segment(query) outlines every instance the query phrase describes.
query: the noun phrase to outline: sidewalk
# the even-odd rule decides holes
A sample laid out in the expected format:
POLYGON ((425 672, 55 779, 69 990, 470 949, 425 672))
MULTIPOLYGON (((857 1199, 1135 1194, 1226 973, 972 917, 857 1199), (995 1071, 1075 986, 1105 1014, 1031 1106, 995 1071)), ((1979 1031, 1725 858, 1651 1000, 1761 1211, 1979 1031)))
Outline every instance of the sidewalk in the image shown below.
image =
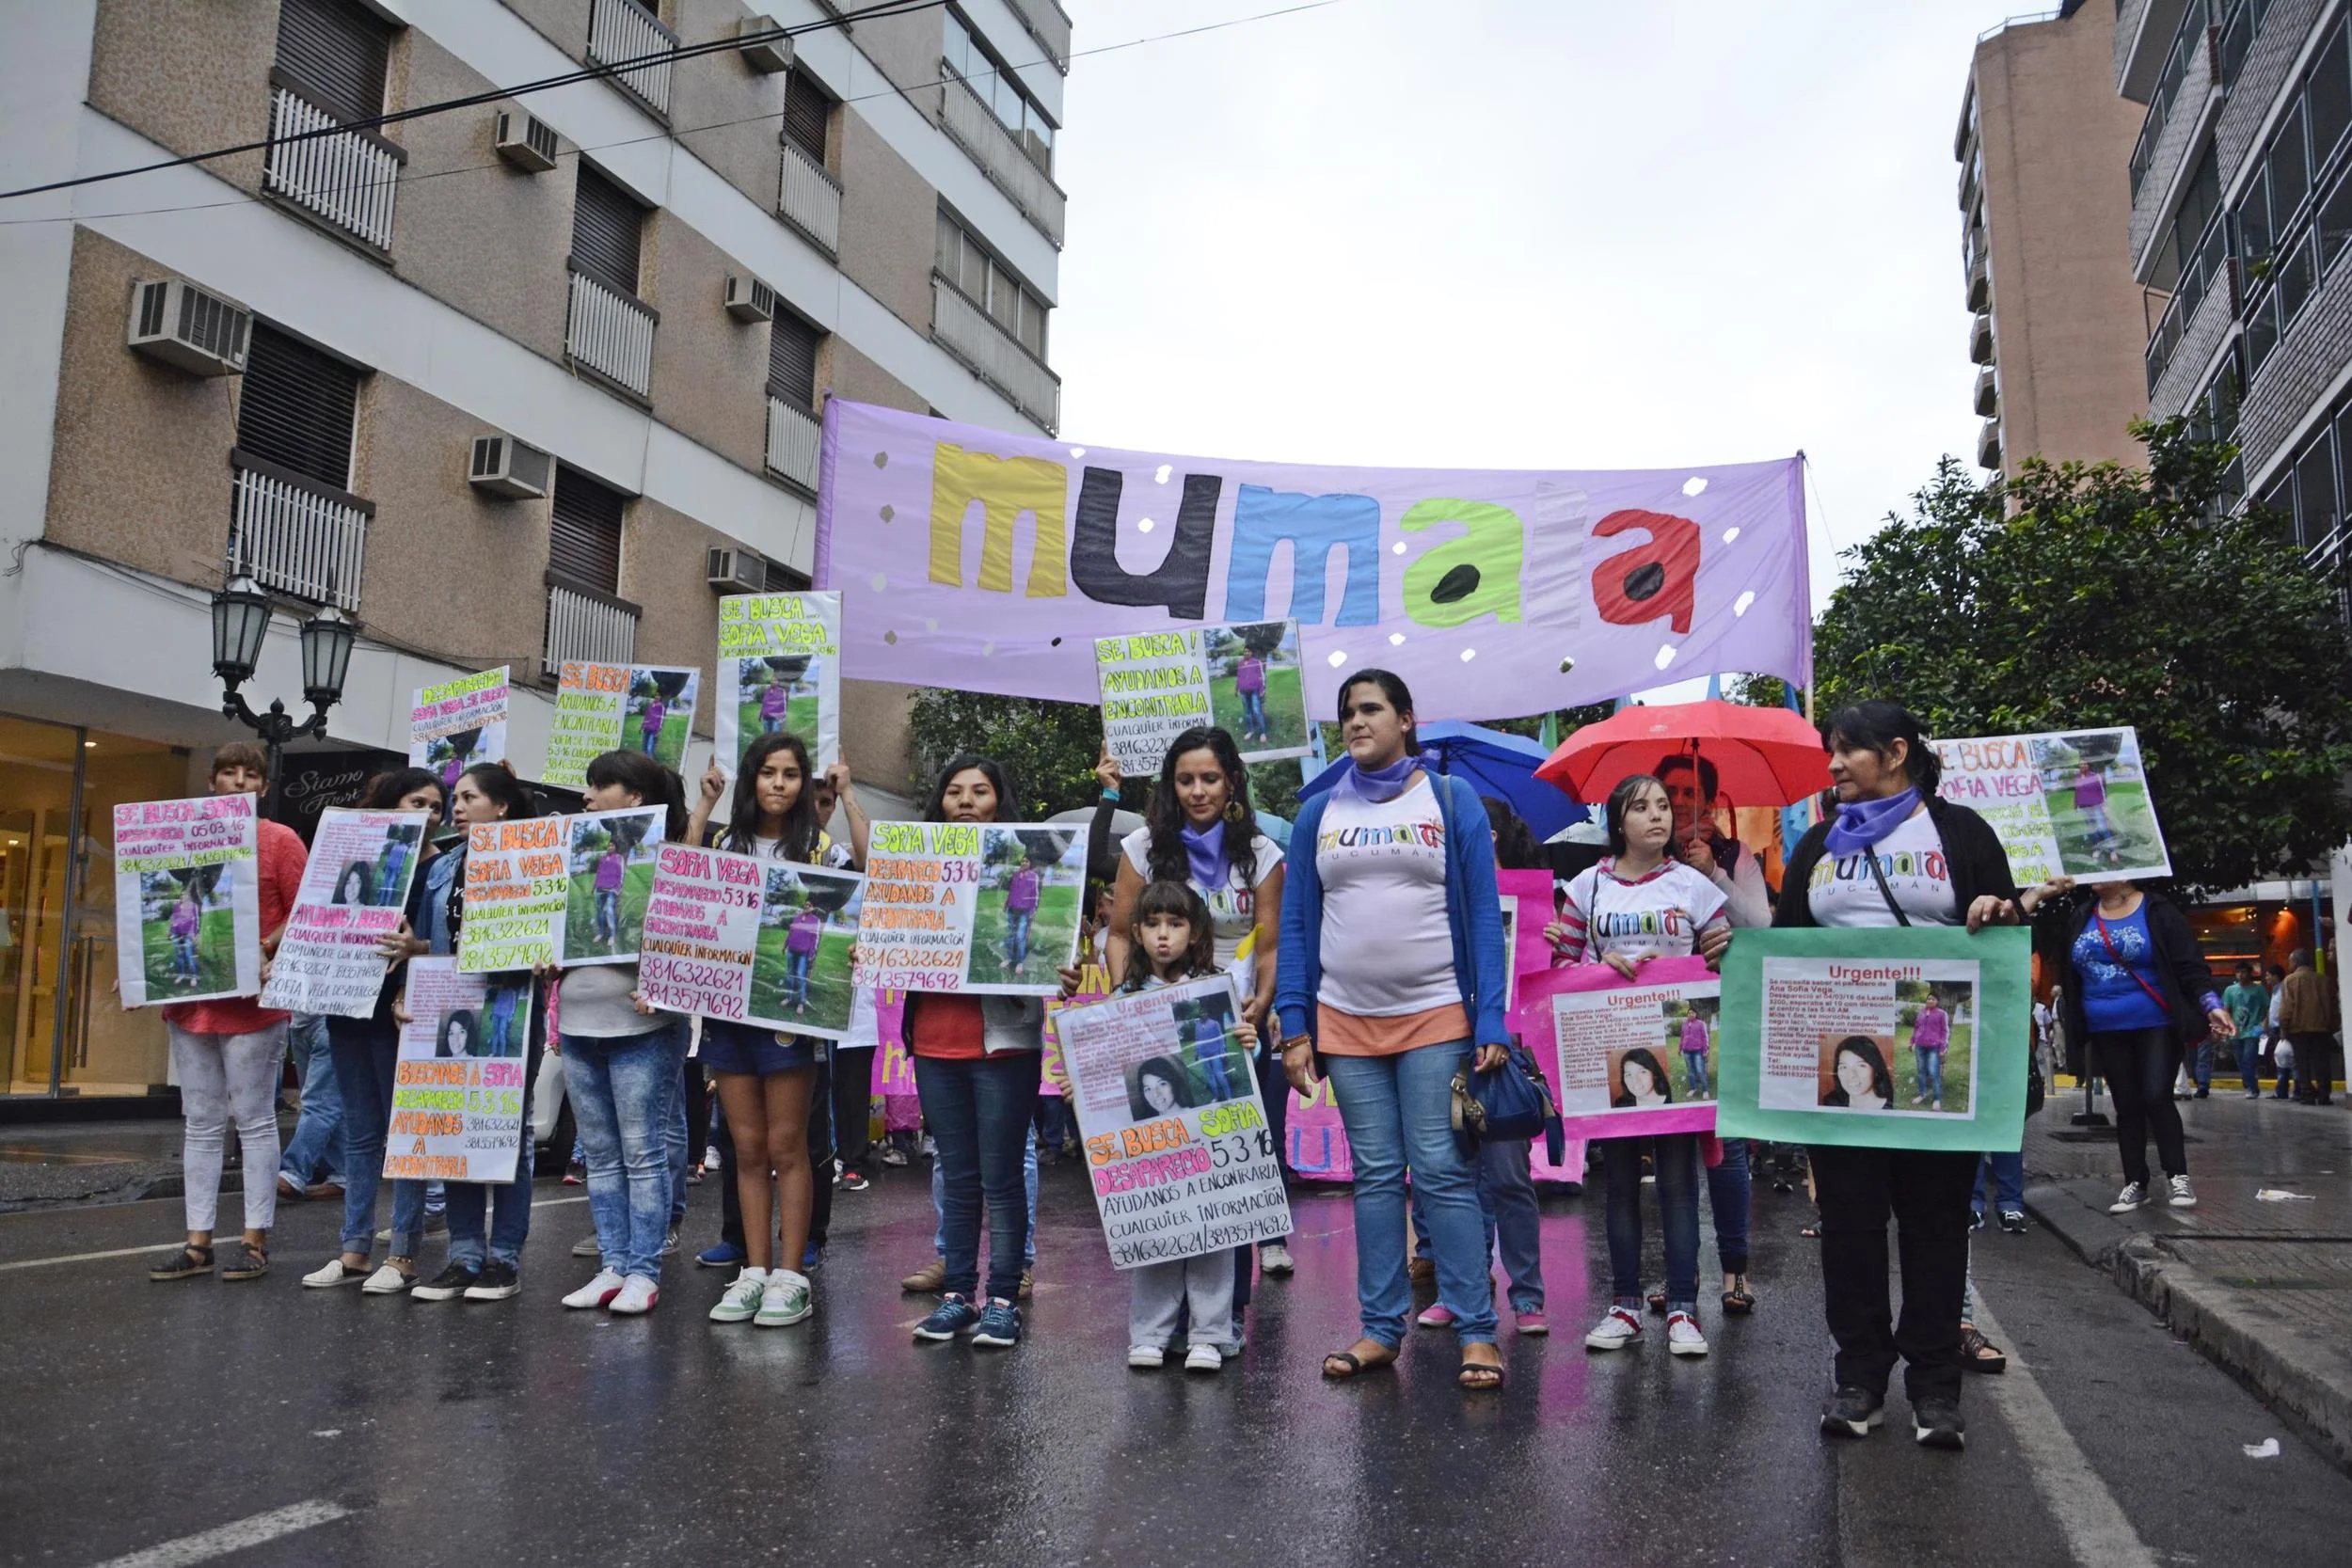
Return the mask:
MULTIPOLYGON (((2269 1099, 2249 1101, 2233 1082, 2206 1101, 2179 1102, 2188 1135, 2187 1159, 2200 1203, 2194 1210, 2171 1210, 2158 1197, 2147 1208, 2120 1217, 2106 1212, 2123 1183, 2113 1128, 2077 1129, 2067 1118, 2083 1105, 2079 1090, 2058 1093, 2026 1129, 2026 1206, 2031 1214, 2198 1350, 2250 1386, 2281 1414, 2301 1423, 2338 1463, 2352 1469, 2352 1115, 2344 1103, 2319 1108, 2269 1099), (2260 1201, 2254 1195, 2263 1188, 2290 1191, 2311 1201, 2260 1201)), ((2099 1107, 2112 1117, 2112 1101, 2102 1096, 2099 1107)))
MULTIPOLYGON (((151 1119, 0 1126, 0 1212, 78 1203, 119 1203, 178 1196, 184 1190, 182 1160, 183 1122, 151 1119)), ((223 1191, 241 1191, 240 1173, 232 1167, 224 1174, 223 1191)))

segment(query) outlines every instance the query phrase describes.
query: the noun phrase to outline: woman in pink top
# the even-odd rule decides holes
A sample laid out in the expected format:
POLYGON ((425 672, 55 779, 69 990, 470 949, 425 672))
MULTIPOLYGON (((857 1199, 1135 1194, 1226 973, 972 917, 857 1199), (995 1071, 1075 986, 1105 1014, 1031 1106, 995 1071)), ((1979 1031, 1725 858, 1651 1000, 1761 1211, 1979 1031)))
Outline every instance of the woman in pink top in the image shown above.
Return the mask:
POLYGON ((183 890, 169 917, 168 931, 173 950, 173 970, 175 976, 197 982, 200 974, 197 953, 197 937, 200 923, 200 913, 194 891, 183 890))
POLYGON ((1943 1065, 1950 1036, 1950 1019, 1931 993, 1915 1018, 1911 1043, 1916 1056, 1918 1092, 1911 1102, 1915 1105, 1929 1104, 1932 1110, 1941 1110, 1943 1065))
POLYGON ((1682 1023, 1679 1036, 1679 1049, 1685 1059, 1687 1080, 1692 1098, 1707 1099, 1711 1093, 1707 1068, 1707 1053, 1708 1047, 1708 1031, 1706 1019, 1693 1012, 1682 1023))
POLYGON ((804 1016, 808 1008, 810 974, 824 923, 824 914, 813 906, 804 906, 791 920, 787 934, 787 985, 797 1012, 804 1016))

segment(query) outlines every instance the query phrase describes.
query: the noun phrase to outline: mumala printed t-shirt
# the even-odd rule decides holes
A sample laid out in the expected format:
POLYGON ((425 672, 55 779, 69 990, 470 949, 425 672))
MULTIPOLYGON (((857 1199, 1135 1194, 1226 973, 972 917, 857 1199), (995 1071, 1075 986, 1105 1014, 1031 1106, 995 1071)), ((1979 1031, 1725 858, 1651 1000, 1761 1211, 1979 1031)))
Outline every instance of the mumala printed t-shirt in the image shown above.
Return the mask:
POLYGON ((1445 827, 1434 791, 1425 778, 1393 800, 1376 804, 1364 801, 1346 789, 1333 789, 1321 819, 1316 847, 1316 868, 1323 884, 1320 1002, 1356 1017, 1397 1018, 1461 1003, 1447 911, 1445 827))
POLYGON ((1568 962, 1597 962, 1616 956, 1639 962, 1660 957, 1682 957, 1693 952, 1697 932, 1721 916, 1728 900, 1713 880, 1680 862, 1667 861, 1646 876, 1629 881, 1616 877, 1611 861, 1589 868, 1569 881, 1560 918, 1568 934, 1560 954, 1568 962))
MULTIPOLYGON (((1872 847, 1889 891, 1912 925, 1952 926, 1960 923, 1948 863, 1933 818, 1924 809, 1904 821, 1872 847)), ((1899 924, 1888 908, 1864 853, 1836 858, 1825 853, 1814 868, 1807 893, 1811 912, 1818 925, 1834 927, 1891 927, 1899 924)))

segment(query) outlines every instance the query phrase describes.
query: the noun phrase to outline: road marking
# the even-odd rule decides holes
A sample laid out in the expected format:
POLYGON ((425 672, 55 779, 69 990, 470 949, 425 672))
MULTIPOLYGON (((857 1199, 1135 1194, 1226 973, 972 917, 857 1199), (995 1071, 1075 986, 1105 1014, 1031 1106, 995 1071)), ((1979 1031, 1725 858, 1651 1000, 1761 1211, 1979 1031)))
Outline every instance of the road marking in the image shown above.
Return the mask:
POLYGON ((1979 1381, 2009 1421, 2037 1488, 2064 1534, 2074 1560, 2097 1568, 2156 1568, 2156 1560, 2134 1529, 2109 1489, 2088 1460, 1987 1307, 1980 1290, 1976 1298, 1973 1322, 1988 1338, 2011 1344, 2007 1373, 1979 1381))
MULTIPOLYGON (((159 1252, 171 1243, 166 1239, 138 1246, 0 1263, 0 1272, 4 1272, 115 1259, 159 1252)), ((555 1198, 533 1198, 532 1210, 584 1203, 590 1200, 584 1196, 567 1196, 555 1198)))
POLYGON ((350 1516, 354 1511, 329 1499, 315 1499, 282 1508, 110 1560, 96 1568, 184 1568, 350 1516))

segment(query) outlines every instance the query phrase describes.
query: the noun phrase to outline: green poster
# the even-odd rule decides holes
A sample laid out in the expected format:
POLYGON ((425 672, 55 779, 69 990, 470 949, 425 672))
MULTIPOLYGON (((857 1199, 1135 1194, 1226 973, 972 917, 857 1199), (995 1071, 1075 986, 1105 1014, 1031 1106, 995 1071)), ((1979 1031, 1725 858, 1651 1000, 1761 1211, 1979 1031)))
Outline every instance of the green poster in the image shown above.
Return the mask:
POLYGON ((1718 1135, 1838 1146, 2006 1152, 2020 1148, 2029 1046, 2030 939, 2023 928, 1999 927, 1971 937, 1963 927, 1755 929, 1739 931, 1723 961, 1718 1135))

